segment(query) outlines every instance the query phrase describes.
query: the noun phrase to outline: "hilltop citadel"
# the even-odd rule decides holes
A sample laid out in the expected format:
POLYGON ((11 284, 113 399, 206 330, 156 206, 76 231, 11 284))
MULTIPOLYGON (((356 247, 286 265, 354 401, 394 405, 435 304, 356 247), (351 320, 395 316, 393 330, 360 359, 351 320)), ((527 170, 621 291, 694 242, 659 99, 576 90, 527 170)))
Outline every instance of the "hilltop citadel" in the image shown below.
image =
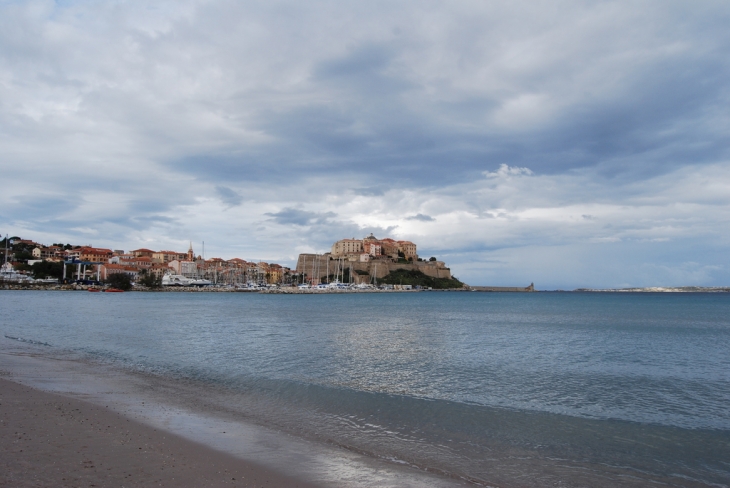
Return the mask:
POLYGON ((416 244, 410 241, 396 240, 389 238, 378 239, 372 234, 362 239, 342 239, 332 245, 331 252, 322 254, 299 254, 295 271, 310 278, 313 284, 327 282, 337 279, 353 284, 376 283, 395 273, 401 276, 421 273, 427 277, 438 280, 454 281, 450 270, 443 261, 437 260, 434 256, 425 261, 418 256, 416 244))

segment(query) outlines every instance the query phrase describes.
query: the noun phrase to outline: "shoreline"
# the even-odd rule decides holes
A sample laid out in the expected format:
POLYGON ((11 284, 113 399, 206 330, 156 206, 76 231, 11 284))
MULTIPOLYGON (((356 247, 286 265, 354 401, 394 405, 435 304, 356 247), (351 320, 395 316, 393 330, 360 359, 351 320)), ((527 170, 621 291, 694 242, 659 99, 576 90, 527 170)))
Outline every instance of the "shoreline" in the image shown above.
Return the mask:
MULTIPOLYGON (((428 292, 459 292, 474 291, 467 289, 435 289, 431 290, 419 289, 300 289, 294 287, 290 288, 268 289, 263 290, 220 287, 175 287, 152 289, 136 288, 125 292, 157 293, 248 293, 271 294, 343 294, 366 293, 405 293, 428 292)), ((86 291, 90 288, 98 288, 89 285, 61 284, 0 284, 0 291, 86 291)))
POLYGON ((71 397, 32 388, 0 377, 0 485, 17 487, 44 486, 169 486, 181 487, 222 486, 254 487, 267 485, 289 488, 313 488, 317 485, 293 478, 167 432, 155 429, 101 406, 71 397))
POLYGON ((7 483, 13 486, 80 486, 57 474, 81 471, 84 477, 98 471, 96 481, 89 478, 89 483, 99 486, 149 486, 152 482, 166 486, 238 486, 367 487, 474 486, 466 481, 442 476, 374 457, 326 442, 320 442, 281 432, 276 426, 254 424, 246 416, 234 415, 217 407, 197 385, 188 385, 173 379, 130 372, 84 360, 44 356, 39 346, 4 347, 12 344, 0 337, 0 392, 6 392, 5 385, 9 382, 17 397, 12 402, 7 393, 0 393, 0 410, 3 427, 13 431, 3 437, 0 452, 9 453, 7 465, 17 466, 0 475, 0 485, 7 483), (177 470, 169 469, 170 463, 159 464, 172 458, 190 460, 185 466, 192 466, 200 458, 224 471, 240 473, 241 479, 215 478, 223 481, 212 483, 215 473, 203 466, 199 478, 177 465, 177 470), (133 448, 130 452, 122 441, 131 437, 113 437, 114 427, 134 425, 136 438, 147 439, 141 450, 151 452, 149 460, 140 460, 133 448), (93 458, 80 460, 79 455, 100 450, 106 472, 83 467, 86 460, 98 468, 100 462, 93 458), (147 475, 146 482, 126 484, 130 470, 147 475), (86 449, 60 449, 68 439, 77 439, 86 449), (75 409, 91 414, 77 419, 80 423, 69 423, 75 409), (25 421, 26 429, 9 428, 11 423, 19 425, 25 421), (71 409, 59 408, 65 402, 77 405, 71 409), (179 476, 190 480, 190 484, 178 484, 179 476), (19 447, 27 438, 34 440, 26 447, 19 447), (243 484, 252 477, 260 481, 252 484, 243 484), (17 406, 11 411, 5 407, 13 402, 17 406), (178 445, 182 451, 169 450, 178 445), (179 444, 169 438, 181 439, 179 444))
MULTIPOLYGON (((598 294, 660 293, 664 294, 669 293, 685 294, 700 293, 730 293, 730 287, 655 287, 612 289, 602 289, 580 288, 572 290, 535 290, 530 292, 522 290, 486 290, 478 288, 496 288, 490 287, 470 286, 467 288, 429 289, 301 289, 294 287, 261 290, 255 289, 216 287, 165 287, 156 289, 140 288, 130 290, 126 292, 157 293, 245 293, 306 295, 331 294, 377 293, 409 293, 432 292, 471 292, 497 294, 563 293, 598 294)), ((4 283, 0 280, 0 291, 88 291, 90 285, 64 284, 58 284, 4 283)))

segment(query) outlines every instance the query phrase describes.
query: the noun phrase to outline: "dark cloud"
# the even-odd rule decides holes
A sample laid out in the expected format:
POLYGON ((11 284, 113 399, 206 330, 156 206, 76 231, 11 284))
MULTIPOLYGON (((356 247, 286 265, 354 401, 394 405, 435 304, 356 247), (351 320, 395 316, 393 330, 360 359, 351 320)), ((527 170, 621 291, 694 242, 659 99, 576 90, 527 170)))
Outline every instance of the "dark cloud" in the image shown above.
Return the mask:
POLYGON ((217 185, 215 189, 221 201, 230 207, 236 206, 241 204, 243 200, 243 197, 233 190, 225 186, 217 185))
POLYGON ((436 219, 430 216, 419 213, 415 215, 407 217, 406 218, 405 220, 414 220, 428 222, 435 221, 436 219))
POLYGON ((377 187, 365 187, 363 188, 357 188, 352 190, 356 195, 365 196, 383 196, 388 189, 377 187))
POLYGON ((44 221, 48 221, 66 213, 73 212, 80 204, 79 200, 70 196, 55 197, 57 196, 27 195, 3 206, 0 204, 0 217, 3 221, 24 220, 33 220, 38 219, 44 221))
POLYGON ((285 208, 280 211, 275 213, 266 213, 265 215, 272 217, 271 221, 281 225, 293 225, 302 226, 327 224, 332 218, 336 217, 336 213, 330 212, 321 213, 311 212, 294 208, 285 208))

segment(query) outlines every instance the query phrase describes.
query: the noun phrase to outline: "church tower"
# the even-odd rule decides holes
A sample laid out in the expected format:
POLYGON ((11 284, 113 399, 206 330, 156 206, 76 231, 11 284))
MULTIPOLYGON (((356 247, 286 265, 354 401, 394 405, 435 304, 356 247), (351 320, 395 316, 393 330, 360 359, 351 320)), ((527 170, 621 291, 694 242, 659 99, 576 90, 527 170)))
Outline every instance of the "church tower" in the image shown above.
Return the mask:
POLYGON ((187 254, 187 260, 190 261, 194 261, 195 259, 195 258, 192 246, 192 242, 190 242, 190 246, 188 251, 187 254))

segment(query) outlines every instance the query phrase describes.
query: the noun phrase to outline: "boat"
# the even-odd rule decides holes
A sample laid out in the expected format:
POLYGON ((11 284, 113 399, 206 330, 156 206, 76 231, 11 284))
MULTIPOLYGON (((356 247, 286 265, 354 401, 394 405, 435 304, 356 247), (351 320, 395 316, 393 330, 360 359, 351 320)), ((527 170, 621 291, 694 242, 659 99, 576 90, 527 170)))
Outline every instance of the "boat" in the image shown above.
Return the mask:
POLYGON ((90 288, 86 291, 91 292, 101 292, 101 290, 99 289, 94 288, 90 288))
POLYGON ((162 286, 182 286, 186 287, 191 286, 195 286, 200 287, 212 285, 212 281, 205 279, 197 279, 189 278, 185 276, 177 274, 165 274, 162 279, 162 286))
POLYGON ((40 279, 36 279, 33 283, 40 284, 56 284, 60 281, 59 280, 58 278, 46 277, 47 278, 40 279))
POLYGON ((109 288, 104 290, 104 291, 108 293, 118 293, 123 292, 125 291, 117 288, 109 288))
POLYGON ((13 267, 10 263, 4 263, 0 269, 0 281, 4 281, 22 283, 30 283, 34 281, 33 279, 26 275, 15 271, 13 267))
POLYGON ((193 280, 182 275, 172 274, 165 274, 162 279, 162 286, 189 286, 193 280))

